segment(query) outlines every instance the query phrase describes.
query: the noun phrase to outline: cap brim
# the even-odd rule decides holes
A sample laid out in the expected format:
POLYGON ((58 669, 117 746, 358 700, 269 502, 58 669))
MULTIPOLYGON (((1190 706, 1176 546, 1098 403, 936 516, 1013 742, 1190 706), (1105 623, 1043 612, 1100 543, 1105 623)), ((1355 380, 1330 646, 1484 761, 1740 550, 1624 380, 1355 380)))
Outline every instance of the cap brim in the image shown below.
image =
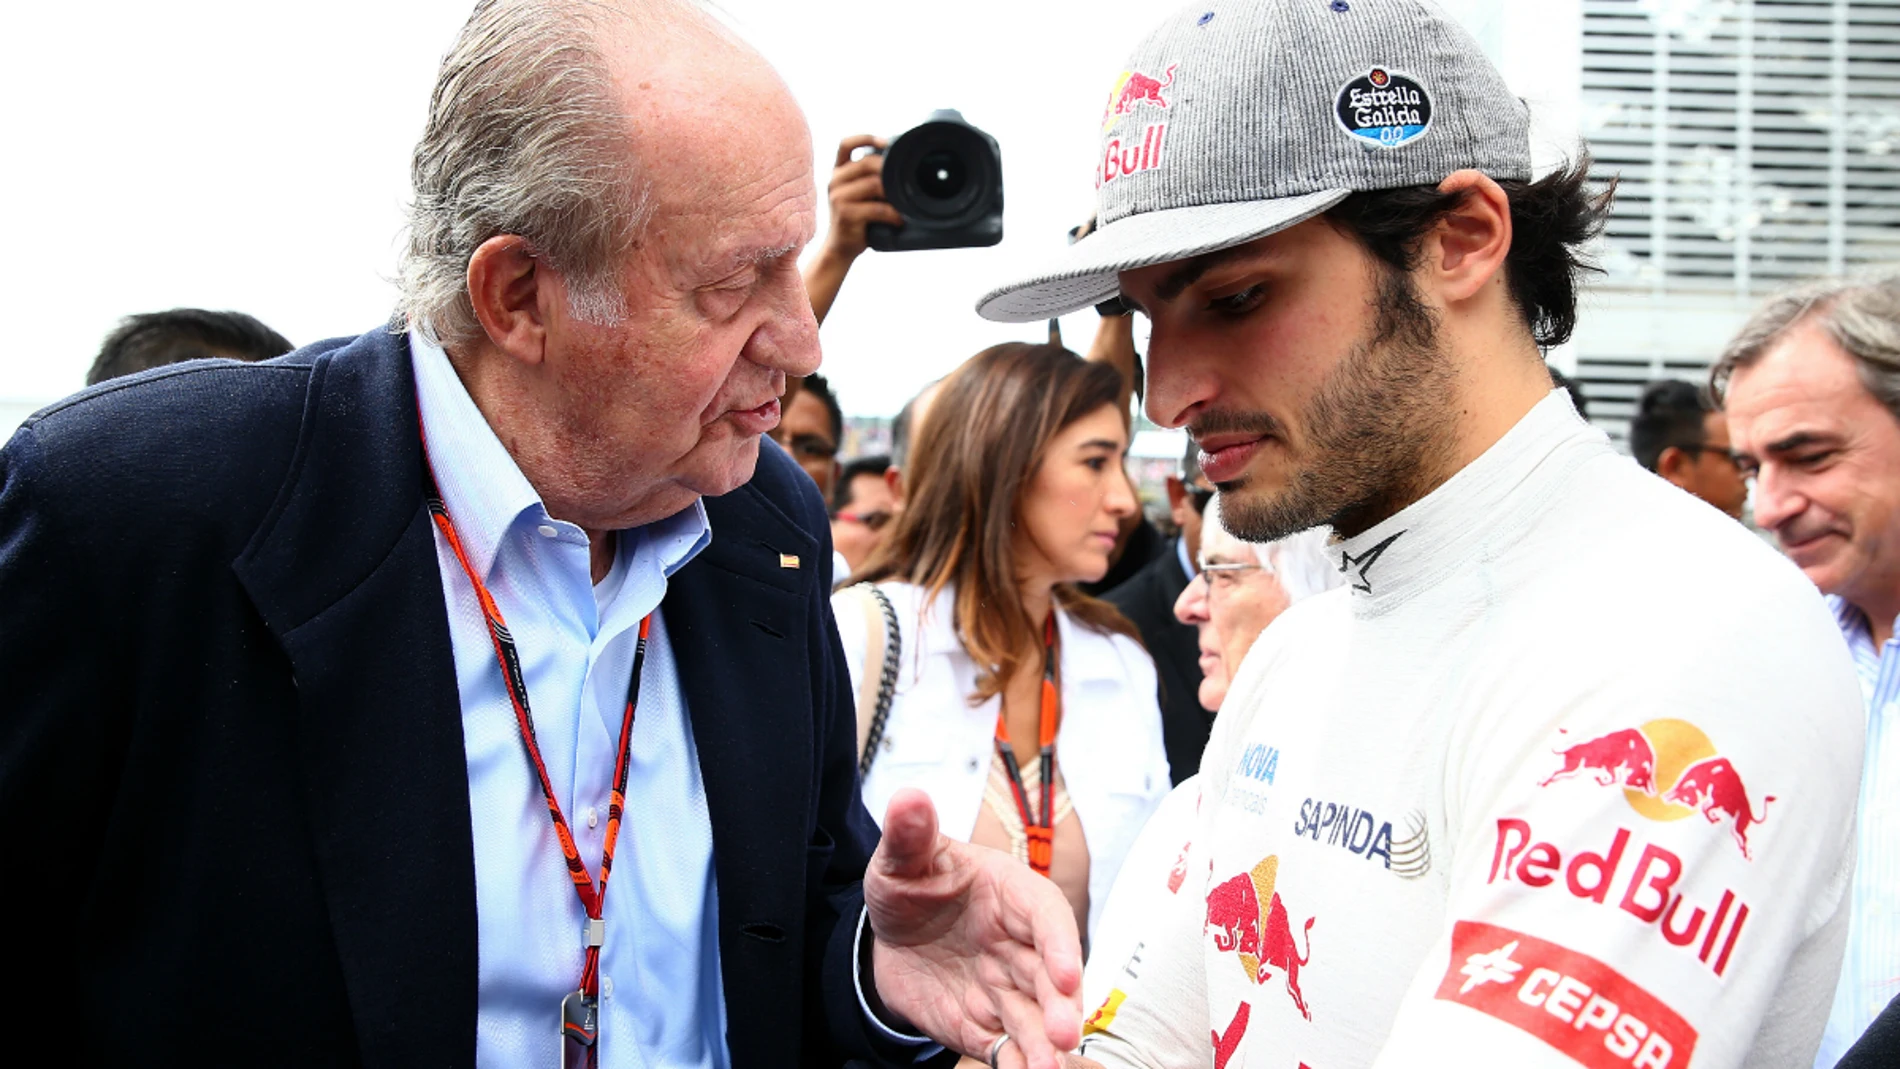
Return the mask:
POLYGON ((1278 199, 1190 206, 1135 214, 1112 222, 1069 247, 1062 258, 1029 279, 992 290, 977 302, 977 312, 986 319, 1004 322, 1028 322, 1062 315, 1106 300, 1119 292, 1118 274, 1122 271, 1181 260, 1239 245, 1302 222, 1330 208, 1350 194, 1351 190, 1335 189, 1278 199))

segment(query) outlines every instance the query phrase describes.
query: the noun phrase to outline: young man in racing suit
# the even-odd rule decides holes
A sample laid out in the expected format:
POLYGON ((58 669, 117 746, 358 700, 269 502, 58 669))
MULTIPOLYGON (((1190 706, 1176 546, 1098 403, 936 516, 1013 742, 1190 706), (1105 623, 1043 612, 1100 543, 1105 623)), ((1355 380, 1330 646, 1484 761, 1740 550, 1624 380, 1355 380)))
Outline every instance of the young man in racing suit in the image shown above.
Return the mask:
POLYGON ((1297 605, 1267 630, 1239 670, 1202 762, 1202 795, 1178 890, 1148 917, 1112 991, 1088 1020, 1082 1056, 1108 1066, 1343 1067, 1441 1065, 1704 1067, 1806 1064, 1819 1040, 1842 952, 1863 724, 1850 660, 1813 585, 1746 530, 1623 459, 1550 386, 1539 348, 1562 342, 1575 322, 1576 248, 1600 229, 1608 194, 1586 190, 1587 157, 1533 182, 1526 112, 1463 30, 1418 0, 1214 0, 1172 16, 1142 42, 1108 102, 1097 182, 1101 227, 1048 272, 983 298, 990 318, 1036 320, 1118 294, 1151 320, 1146 412, 1194 434, 1231 530, 1254 541, 1328 524, 1346 587, 1297 605))

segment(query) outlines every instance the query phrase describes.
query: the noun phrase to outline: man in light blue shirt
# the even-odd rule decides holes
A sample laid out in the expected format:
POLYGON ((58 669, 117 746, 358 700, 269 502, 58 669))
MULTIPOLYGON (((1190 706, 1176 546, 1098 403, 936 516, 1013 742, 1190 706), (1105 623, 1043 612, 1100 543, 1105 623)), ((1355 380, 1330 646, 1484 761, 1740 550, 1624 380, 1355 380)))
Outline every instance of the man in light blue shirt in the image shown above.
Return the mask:
POLYGON ((35 414, 0 452, 0 671, 15 687, 0 711, 0 830, 13 964, 35 983, 0 1006, 0 1031, 23 1036, 83 1007, 63 1042, 82 1064, 832 1067, 848 1060, 895 1067, 958 1052, 1047 1069, 1080 1038, 1080 951, 1073 913, 1056 887, 1005 855, 947 840, 921 791, 893 800, 882 837, 858 799, 851 690, 829 605, 830 551, 824 502, 787 456, 760 440, 776 423, 787 377, 817 370, 816 325, 795 264, 816 223, 809 131, 784 85, 757 54, 681 0, 483 0, 446 55, 416 157, 399 326, 319 343, 261 365, 203 360, 112 382, 35 414))
MULTIPOLYGON (((699 497, 729 493, 752 478, 762 436, 776 425, 786 376, 817 371, 816 330, 795 261, 816 224, 810 143, 803 119, 774 71, 715 22, 685 4, 528 2, 480 7, 445 60, 428 127, 416 152, 417 197, 402 277, 423 430, 443 511, 463 533, 460 558, 442 522, 437 547, 465 717, 481 947, 478 1059, 505 1065, 546 1058, 548 1014, 574 986, 588 915, 549 824, 558 808, 586 873, 600 874, 628 680, 637 688, 625 822, 618 825, 619 877, 606 897, 598 957, 598 1052, 604 1064, 724 1066, 729 1028, 722 982, 713 824, 663 603, 671 577, 723 533, 709 528, 699 497), (518 656, 553 797, 543 798, 499 664, 518 656), (512 650, 496 641, 479 586, 507 624, 512 650), (636 631, 651 614, 651 634, 636 678, 636 631)), ((856 983, 859 1015, 916 1056, 936 1051, 910 1028, 976 1053, 1007 1031, 1023 1055, 1045 1059, 1071 1028, 1057 1006, 1045 1037, 1042 1006, 1062 986, 1030 975, 1023 994, 977 984, 977 946, 938 938, 975 924, 992 936, 1004 917, 962 916, 937 887, 918 895, 934 864, 950 864, 927 807, 910 798, 871 875, 856 983), (968 1017, 969 998, 991 1010, 968 1017)), ((1012 892, 1047 898, 1033 881, 1012 892)))
POLYGON ((1815 1065, 1831 1068, 1900 991, 1900 642, 1894 635, 1900 611, 1900 273, 1851 281, 1812 284, 1772 298, 1746 325, 1716 365, 1712 380, 1725 405, 1735 450, 1755 479, 1755 516, 1828 597, 1853 656, 1866 704, 1867 728, 1849 942, 1833 1007, 1815 1065))

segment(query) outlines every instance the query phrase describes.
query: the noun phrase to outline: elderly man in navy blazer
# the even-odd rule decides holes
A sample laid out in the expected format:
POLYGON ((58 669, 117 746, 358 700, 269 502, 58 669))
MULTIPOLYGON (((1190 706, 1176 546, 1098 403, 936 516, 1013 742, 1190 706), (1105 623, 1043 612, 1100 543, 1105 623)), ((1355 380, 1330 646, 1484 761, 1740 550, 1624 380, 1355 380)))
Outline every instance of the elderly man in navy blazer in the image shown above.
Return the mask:
POLYGON ((753 1066, 917 1063, 949 1047, 1013 1065, 1049 1066, 1079 1038, 1079 950, 1069 909, 1051 885, 1000 855, 943 839, 921 794, 894 801, 882 845, 857 793, 851 696, 828 604, 831 556, 824 506, 792 461, 759 438, 776 423, 785 377, 817 370, 816 330, 794 261, 816 225, 810 135, 783 85, 758 56, 681 3, 482 2, 445 60, 414 162, 415 198, 398 327, 317 344, 267 364, 192 363, 101 386, 37 414, 0 454, 0 850, 12 995, 0 1004, 8 1042, 63 1046, 80 1064, 753 1066))

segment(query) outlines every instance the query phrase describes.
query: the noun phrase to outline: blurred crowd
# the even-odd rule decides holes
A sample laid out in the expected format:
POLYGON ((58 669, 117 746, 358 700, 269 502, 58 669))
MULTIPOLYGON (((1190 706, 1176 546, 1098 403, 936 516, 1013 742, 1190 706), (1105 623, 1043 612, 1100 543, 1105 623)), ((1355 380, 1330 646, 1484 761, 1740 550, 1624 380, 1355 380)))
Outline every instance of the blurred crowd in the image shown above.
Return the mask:
MULTIPOLYGON (((1230 474, 1239 436, 1309 435, 1315 447, 1371 462, 1416 445, 1411 423, 1382 438, 1316 403, 1309 427, 1241 426, 1185 417, 1195 432, 1158 501, 1142 501, 1126 467, 1137 403, 1158 411, 1132 320, 1137 296, 1158 324, 1198 276, 1122 283, 1129 300, 1102 304, 1095 335, 1082 353, 1054 337, 997 345, 968 357, 905 404, 893 422, 889 454, 844 456, 846 407, 854 384, 790 375, 768 435, 815 487, 829 523, 829 628, 834 628, 855 710, 857 791, 880 823, 913 788, 927 796, 950 839, 1000 851, 1060 889, 1088 959, 1085 1008, 1104 1061, 1166 1032, 1140 1010, 1133 961, 1164 962, 1143 924, 1172 911, 1189 857, 1206 864, 1194 879, 1243 878, 1229 901, 1212 893, 1188 910, 1224 954, 1239 948, 1249 992, 1277 971, 1292 1009, 1315 1019, 1299 979, 1309 953, 1343 929, 1314 929, 1310 900, 1290 916, 1270 866, 1213 871, 1229 857, 1198 841, 1215 802, 1243 804, 1241 778, 1272 785, 1281 748, 1253 744, 1255 707, 1304 702, 1292 715, 1318 715, 1342 695, 1312 688, 1316 665, 1365 667, 1342 647, 1376 616, 1421 609, 1350 598, 1374 593, 1374 566, 1407 529, 1354 525, 1350 507, 1327 514, 1332 524, 1267 518, 1248 479, 1230 474), (1221 717, 1231 695, 1246 695, 1247 712, 1221 717)), ((1745 530, 1771 540, 1825 599, 1838 643, 1802 660, 1852 666, 1863 730, 1842 835, 1852 838, 1846 867, 1813 876, 1838 885, 1839 921, 1769 920, 1781 949, 1820 939, 1826 1023, 1813 1065, 1852 1062, 1854 1044, 1900 995, 1900 273, 1811 282, 1768 299, 1719 354, 1707 382, 1652 382, 1641 392, 1624 459, 1612 477, 1575 459, 1606 445, 1588 425, 1583 391, 1541 364, 1526 389, 1536 407, 1399 504, 1444 493, 1471 509, 1467 524, 1503 546, 1522 536, 1540 567, 1590 553, 1593 531, 1573 532, 1577 545, 1538 544, 1532 521, 1485 504, 1497 493, 1608 503, 1605 525, 1635 525, 1624 574, 1577 581, 1636 584, 1661 571, 1691 575, 1701 591, 1762 579, 1761 606, 1801 605, 1777 573, 1726 539, 1745 530), (1528 459, 1515 469, 1486 450, 1521 449, 1528 459), (1619 498, 1591 480, 1630 480, 1619 498)), ((1751 797, 1707 738, 1703 750, 1671 741, 1709 708, 1684 699, 1679 714, 1651 707, 1637 727, 1516 743, 1514 760, 1552 762, 1544 783, 1593 780, 1625 789, 1637 811, 1725 826, 1740 845, 1721 865, 1745 872, 1750 824, 1803 821, 1804 792, 1820 782, 1780 782, 1751 797)), ((1420 643, 1419 693, 1455 694, 1476 704, 1535 702, 1535 694, 1473 683, 1484 647, 1513 650, 1517 667, 1565 663, 1570 620, 1544 634, 1507 633, 1523 622, 1510 614, 1510 583, 1530 580, 1504 566, 1469 601, 1438 606, 1441 615, 1405 618, 1420 643)), ((105 340, 86 385, 201 359, 266 361, 292 351, 292 343, 248 315, 188 308, 131 316, 105 340)), ((867 134, 843 140, 828 185, 824 242, 806 259, 801 277, 813 320, 822 327, 852 272, 863 266, 867 225, 904 225, 881 184, 885 140, 867 134)), ((1349 801, 1310 796, 1294 835, 1333 836, 1359 862, 1406 878, 1451 877, 1407 852, 1437 840, 1448 858, 1457 830, 1434 815, 1368 814, 1366 840, 1332 815, 1349 801)), ((1498 817, 1492 842, 1456 844, 1490 877, 1603 903, 1628 831, 1595 862, 1607 872, 1593 892, 1575 865, 1559 875, 1560 847, 1535 842, 1522 811, 1498 817), (1522 818, 1525 840, 1512 843, 1506 822, 1522 818)), ((1730 670, 1755 655, 1709 641, 1757 591, 1729 590, 1671 613, 1701 622, 1657 641, 1690 680, 1713 669, 1730 670)), ((1671 898, 1673 877, 1656 877, 1653 911, 1639 892, 1643 872, 1622 899, 1627 917, 1655 921, 1668 943, 1686 947, 1710 914, 1702 966, 1731 901, 1671 898)), ((1403 286, 1377 292, 1374 360, 1393 337, 1435 353, 1435 345, 1479 345, 1419 310, 1403 286)), ((1412 267, 1413 240, 1355 198, 1337 202, 1324 218, 1395 271, 1412 267)), ((1217 1066, 1246 1030, 1253 1001, 1188 1022, 1198 1056, 1212 1029, 1217 1066)), ((1450 731, 1434 759, 1446 778, 1486 749, 1497 721, 1450 731)), ((1405 415, 1377 389, 1451 399, 1428 379, 1379 379, 1362 392, 1327 399, 1405 415)), ((1591 667, 1576 707, 1622 698, 1619 665, 1591 667)), ((1763 738, 1812 741, 1807 709, 1782 707, 1763 738)), ((1576 992, 1576 1030, 1624 1020, 1618 1007, 1585 1009, 1586 987, 1576 992)), ((1399 552, 1380 565, 1388 575, 1425 575, 1435 562, 1399 552)), ((1310 759, 1349 764, 1351 739, 1315 744, 1310 759)), ((1634 1063, 1670 1066, 1667 1048, 1630 1040, 1634 1063)), ((1353 480, 1317 464, 1308 489, 1318 496, 1353 480)), ((1526 347, 1569 330, 1544 318, 1519 332, 1526 347)), ((1453 940, 1454 967, 1503 949, 1453 940)), ((1442 1022, 1405 1019, 1411 1037, 1446 1036, 1442 1022)), ((1632 633, 1648 634, 1653 606, 1630 604, 1632 633)), ((1446 562, 1465 549, 1454 529, 1440 548, 1446 562)), ((1171 338, 1192 337, 1197 327, 1166 319, 1171 338)), ((1833 865, 1829 854, 1804 855, 1795 867, 1833 865)), ((1238 288, 1211 302, 1265 299, 1238 288)), ((1429 221, 1456 206, 1417 207, 1429 221)), ((1451 798, 1447 813, 1487 799, 1451 798)))

